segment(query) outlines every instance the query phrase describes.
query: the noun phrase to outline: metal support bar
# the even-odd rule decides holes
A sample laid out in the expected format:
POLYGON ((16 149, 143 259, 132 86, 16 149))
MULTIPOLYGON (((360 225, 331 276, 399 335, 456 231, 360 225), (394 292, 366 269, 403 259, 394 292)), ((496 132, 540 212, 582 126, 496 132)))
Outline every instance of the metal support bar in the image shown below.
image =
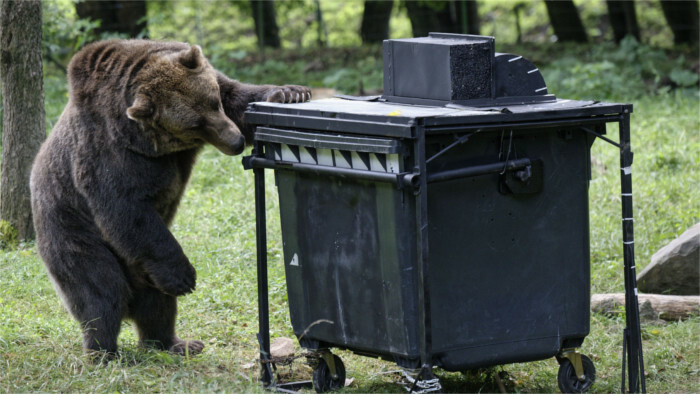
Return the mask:
MULTIPOLYGON (((428 238, 427 181, 426 177, 421 177, 415 198, 416 198, 417 267, 418 296, 419 346, 422 375, 426 371, 432 373, 432 328, 429 278, 428 249, 429 245, 428 238)), ((422 126, 416 130, 417 139, 414 148, 414 173, 426 174, 425 149, 425 130, 422 126)))
POLYGON ((622 148, 621 145, 606 137, 601 134, 594 131, 587 127, 581 127, 581 129, 590 134, 595 136, 596 137, 601 139, 606 142, 615 146, 620 149, 622 148))
MULTIPOLYGON (((630 140, 630 116, 628 112, 621 116, 619 126, 620 146, 621 184, 621 197, 624 264, 626 324, 625 334, 627 352, 623 356, 623 371, 625 367, 625 358, 627 362, 629 385, 629 392, 646 392, 638 301, 634 255, 634 229, 632 197, 632 172, 631 168, 633 159, 630 140)), ((625 393, 625 382, 623 378, 622 384, 622 392, 625 393)))
POLYGON ((523 159, 518 159, 481 165, 472 166, 428 174, 427 178, 427 182, 430 183, 450 180, 458 178, 480 176, 495 173, 500 173, 506 170, 519 170, 531 165, 531 160, 527 158, 521 158, 523 159))
POLYGON ((270 357, 269 313, 267 258, 266 222, 265 201, 265 193, 264 168, 254 168, 254 186, 256 217, 256 243, 257 265, 258 304, 259 320, 259 328, 258 337, 260 344, 261 380, 266 387, 274 384, 274 379, 270 357))
POLYGON ((245 168, 253 168, 260 169, 264 168, 278 170, 292 170, 300 172, 312 173, 318 175, 328 175, 358 179, 370 181, 386 182, 398 185, 400 187, 408 187, 415 188, 419 186, 419 175, 415 173, 395 173, 381 172, 329 166, 323 166, 303 163, 287 162, 281 162, 260 157, 248 156, 243 159, 245 168))
MULTIPOLYGON (((244 166, 248 169, 255 168, 284 169, 310 173, 318 175, 327 175, 390 183, 403 187, 420 188, 420 176, 416 173, 386 173, 346 168, 314 165, 302 163, 283 162, 252 156, 244 158, 244 166)), ((531 160, 527 158, 474 166, 428 174, 427 183, 446 181, 458 178, 478 176, 501 172, 505 170, 519 170, 531 165, 531 160)))
POLYGON ((470 138, 472 134, 470 133, 471 134, 466 134, 458 138, 452 143, 432 156, 426 160, 426 164, 437 158, 457 145, 465 143, 470 138))

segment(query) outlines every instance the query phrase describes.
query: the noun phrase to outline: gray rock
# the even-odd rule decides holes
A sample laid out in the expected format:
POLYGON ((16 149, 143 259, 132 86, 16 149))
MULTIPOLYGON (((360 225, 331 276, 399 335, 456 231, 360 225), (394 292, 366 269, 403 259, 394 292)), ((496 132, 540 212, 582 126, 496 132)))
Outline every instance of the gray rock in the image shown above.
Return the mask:
POLYGON ((653 255, 650 263, 637 277, 638 289, 643 292, 661 294, 686 295, 700 295, 700 222, 686 231, 678 238, 674 240, 653 255))
POLYGON ((294 355, 294 342, 291 338, 279 337, 273 340, 270 347, 270 353, 273 358, 285 358, 290 357, 294 355))

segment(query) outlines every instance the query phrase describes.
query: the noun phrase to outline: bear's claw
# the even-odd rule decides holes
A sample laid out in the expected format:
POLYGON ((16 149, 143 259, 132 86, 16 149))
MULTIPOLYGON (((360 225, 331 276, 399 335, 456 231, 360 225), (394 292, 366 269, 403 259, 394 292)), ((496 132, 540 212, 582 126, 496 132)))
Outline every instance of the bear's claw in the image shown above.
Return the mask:
POLYGON ((270 89, 265 96, 267 102, 288 103, 298 103, 310 101, 311 97, 311 92, 309 88, 303 86, 293 85, 283 85, 270 89))

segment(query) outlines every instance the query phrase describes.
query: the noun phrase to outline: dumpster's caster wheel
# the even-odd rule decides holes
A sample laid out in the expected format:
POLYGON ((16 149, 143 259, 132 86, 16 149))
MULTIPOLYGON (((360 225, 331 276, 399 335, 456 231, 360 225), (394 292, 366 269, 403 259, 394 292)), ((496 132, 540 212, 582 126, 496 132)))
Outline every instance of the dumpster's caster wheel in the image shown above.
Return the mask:
POLYGON ((591 387, 595 381, 596 375, 595 367, 592 361, 586 355, 580 355, 584 375, 583 379, 579 379, 575 371, 575 369, 571 361, 565 358, 561 362, 558 374, 558 386, 562 393, 578 393, 587 392, 591 387))
POLYGON ((339 389, 344 387, 346 376, 345 366, 339 356, 328 353, 320 358, 318 364, 313 372, 313 385, 316 392, 321 393, 339 389), (335 376, 331 371, 326 358, 331 358, 335 368, 335 376))

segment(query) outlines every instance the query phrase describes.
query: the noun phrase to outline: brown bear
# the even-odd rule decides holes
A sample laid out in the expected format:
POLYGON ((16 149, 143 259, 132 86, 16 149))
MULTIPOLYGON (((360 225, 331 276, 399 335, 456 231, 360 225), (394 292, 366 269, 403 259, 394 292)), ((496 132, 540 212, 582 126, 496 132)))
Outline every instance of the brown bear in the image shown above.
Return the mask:
POLYGON ((310 100, 310 89, 300 86, 248 85, 228 78, 214 69, 202 54, 200 48, 183 43, 142 40, 111 40, 88 45, 72 58, 68 71, 70 92, 67 106, 35 159, 30 180, 32 206, 38 249, 58 295, 82 328, 84 347, 89 353, 114 355, 117 350, 117 339, 123 318, 135 322, 140 344, 179 353, 197 354, 204 348, 203 342, 181 340, 175 334, 176 297, 194 291, 196 272, 169 229, 198 153, 206 142, 228 155, 240 154, 252 136, 252 130, 244 125, 243 114, 250 101, 298 102, 310 100))

